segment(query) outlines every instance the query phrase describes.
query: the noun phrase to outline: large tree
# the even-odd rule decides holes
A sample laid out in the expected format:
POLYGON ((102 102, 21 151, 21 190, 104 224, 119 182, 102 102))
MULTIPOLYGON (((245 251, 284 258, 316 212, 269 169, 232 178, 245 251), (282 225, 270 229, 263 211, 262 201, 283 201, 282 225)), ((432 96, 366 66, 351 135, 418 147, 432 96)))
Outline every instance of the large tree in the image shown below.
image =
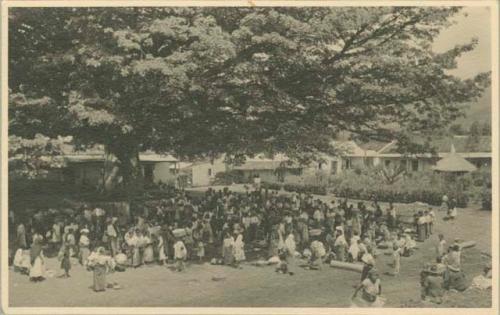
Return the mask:
POLYGON ((432 50, 432 41, 461 9, 444 7, 290 8, 285 7, 263 8, 9 8, 9 42, 10 134, 29 139, 40 133, 52 138, 71 135, 78 145, 103 144, 117 159, 125 183, 133 183, 138 176, 138 152, 149 149, 172 153, 182 158, 206 156, 213 157, 224 153, 231 159, 258 152, 283 153, 306 160, 332 150, 331 139, 341 131, 348 131, 359 137, 370 139, 400 139, 402 143, 410 143, 408 134, 444 127, 462 114, 462 105, 479 97, 489 82, 489 73, 481 73, 465 81, 447 72, 455 67, 457 57, 473 49, 477 42, 459 43, 449 51, 437 53, 432 50))

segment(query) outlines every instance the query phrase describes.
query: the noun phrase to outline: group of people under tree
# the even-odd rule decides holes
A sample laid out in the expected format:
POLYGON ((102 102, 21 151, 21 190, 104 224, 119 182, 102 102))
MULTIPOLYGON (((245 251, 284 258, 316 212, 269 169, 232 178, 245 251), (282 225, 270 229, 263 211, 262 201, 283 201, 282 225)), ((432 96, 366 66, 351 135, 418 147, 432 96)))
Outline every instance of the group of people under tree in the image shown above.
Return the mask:
MULTIPOLYGON (((392 202, 384 212, 375 197, 368 207, 365 202, 351 203, 346 200, 324 201, 305 194, 283 195, 279 193, 260 189, 237 194, 227 189, 216 191, 210 188, 201 196, 190 196, 183 190, 169 189, 166 197, 157 201, 133 207, 129 217, 116 217, 109 211, 84 204, 69 217, 52 210, 39 211, 26 220, 21 220, 16 226, 15 245, 19 253, 30 248, 29 262, 17 262, 33 281, 44 280, 44 251, 50 255, 58 255, 65 278, 70 276, 71 258, 77 258, 81 264, 94 271, 94 290, 103 291, 102 279, 108 270, 124 271, 128 267, 136 268, 146 264, 175 264, 174 268, 179 271, 185 270, 185 261, 198 262, 209 261, 214 264, 222 264, 240 268, 249 249, 260 248, 266 258, 278 258, 279 263, 276 271, 289 272, 287 263, 297 257, 308 259, 307 269, 320 270, 323 264, 332 261, 363 263, 361 283, 364 287, 371 286, 368 291, 375 292, 371 285, 380 282, 375 266, 378 248, 393 248, 394 266, 394 276, 399 273, 401 256, 411 256, 416 244, 409 229, 404 227, 392 202)), ((433 232, 434 212, 430 209, 416 214, 414 223, 418 241, 425 241, 433 232)))

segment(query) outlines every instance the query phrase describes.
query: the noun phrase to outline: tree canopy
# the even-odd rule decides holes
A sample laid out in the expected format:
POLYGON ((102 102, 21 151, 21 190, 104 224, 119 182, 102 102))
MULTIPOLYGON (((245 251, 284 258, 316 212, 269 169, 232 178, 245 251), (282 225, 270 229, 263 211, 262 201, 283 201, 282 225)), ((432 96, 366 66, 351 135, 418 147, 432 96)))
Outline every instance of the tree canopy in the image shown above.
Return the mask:
POLYGON ((410 143, 409 134, 441 128, 463 114, 463 105, 478 98, 489 83, 489 73, 479 73, 471 79, 460 79, 446 71, 457 67, 456 58, 473 49, 478 42, 474 39, 442 53, 432 51, 432 43, 441 30, 449 26, 451 18, 461 10, 456 7, 318 7, 311 8, 275 7, 249 8, 217 7, 195 8, 120 7, 116 8, 9 8, 9 134, 31 140, 37 133, 52 138, 71 135, 77 145, 103 144, 123 163, 124 175, 132 171, 129 161, 144 149, 171 153, 181 158, 212 157, 222 154, 235 158, 262 152, 283 153, 306 160, 332 150, 331 141, 339 132, 346 131, 365 139, 391 140, 395 138, 410 143))

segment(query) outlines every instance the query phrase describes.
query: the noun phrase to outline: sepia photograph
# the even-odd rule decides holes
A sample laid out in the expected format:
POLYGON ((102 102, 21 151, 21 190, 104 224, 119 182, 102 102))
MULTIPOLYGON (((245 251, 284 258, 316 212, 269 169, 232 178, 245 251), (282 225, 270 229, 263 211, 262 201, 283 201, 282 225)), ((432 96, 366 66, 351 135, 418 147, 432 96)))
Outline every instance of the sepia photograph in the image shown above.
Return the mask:
POLYGON ((1 282, 2 310, 7 314, 119 313, 123 311, 214 313, 231 310, 235 313, 315 312, 376 313, 420 309, 422 313, 437 311, 494 314, 498 309, 498 3, 494 1, 460 2, 313 2, 200 2, 192 3, 96 1, 38 2, 7 0, 2 7, 2 249, 1 282))

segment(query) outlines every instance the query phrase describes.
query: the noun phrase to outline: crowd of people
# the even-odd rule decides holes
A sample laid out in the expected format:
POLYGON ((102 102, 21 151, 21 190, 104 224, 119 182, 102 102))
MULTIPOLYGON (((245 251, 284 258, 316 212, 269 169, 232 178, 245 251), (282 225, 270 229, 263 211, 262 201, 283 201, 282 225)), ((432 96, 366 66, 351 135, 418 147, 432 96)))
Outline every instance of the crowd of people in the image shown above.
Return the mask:
MULTIPOLYGON (((374 197, 369 205, 359 202, 355 205, 345 200, 324 201, 305 194, 283 195, 277 192, 258 189, 244 193, 235 193, 227 189, 216 191, 210 188, 201 196, 189 196, 185 191, 169 190, 168 196, 152 205, 132 208, 128 216, 124 218, 104 209, 84 204, 71 215, 62 215, 56 211, 40 211, 25 219, 21 218, 16 226, 14 266, 21 271, 27 273, 32 281, 43 281, 45 255, 57 256, 61 262, 62 277, 70 277, 71 259, 77 258, 81 265, 94 271, 94 290, 100 291, 104 290, 103 280, 107 271, 112 270, 123 271, 127 268, 135 268, 149 264, 173 265, 178 272, 184 270, 187 262, 207 262, 240 268, 248 253, 257 252, 266 259, 275 260, 278 265, 277 271, 292 274, 287 263, 297 257, 307 260, 306 269, 319 270, 324 264, 334 261, 350 263, 359 263, 363 265, 359 290, 363 290, 362 298, 372 304, 381 293, 379 276, 375 267, 379 249, 392 249, 394 276, 399 275, 401 256, 412 256, 417 241, 424 241, 432 235, 435 215, 432 209, 416 213, 412 222, 403 222, 392 203, 384 211, 374 197), (29 251, 29 259, 22 259, 22 251, 29 251), (418 238, 413 239, 414 230, 418 238)), ((444 243, 440 242, 441 248, 438 257, 451 270, 442 275, 445 283, 456 283, 456 278, 452 271, 457 268, 456 257, 451 263, 444 243)), ((421 284, 427 288, 432 282, 427 278, 421 284)), ((425 275, 432 274, 429 268, 425 275)))

